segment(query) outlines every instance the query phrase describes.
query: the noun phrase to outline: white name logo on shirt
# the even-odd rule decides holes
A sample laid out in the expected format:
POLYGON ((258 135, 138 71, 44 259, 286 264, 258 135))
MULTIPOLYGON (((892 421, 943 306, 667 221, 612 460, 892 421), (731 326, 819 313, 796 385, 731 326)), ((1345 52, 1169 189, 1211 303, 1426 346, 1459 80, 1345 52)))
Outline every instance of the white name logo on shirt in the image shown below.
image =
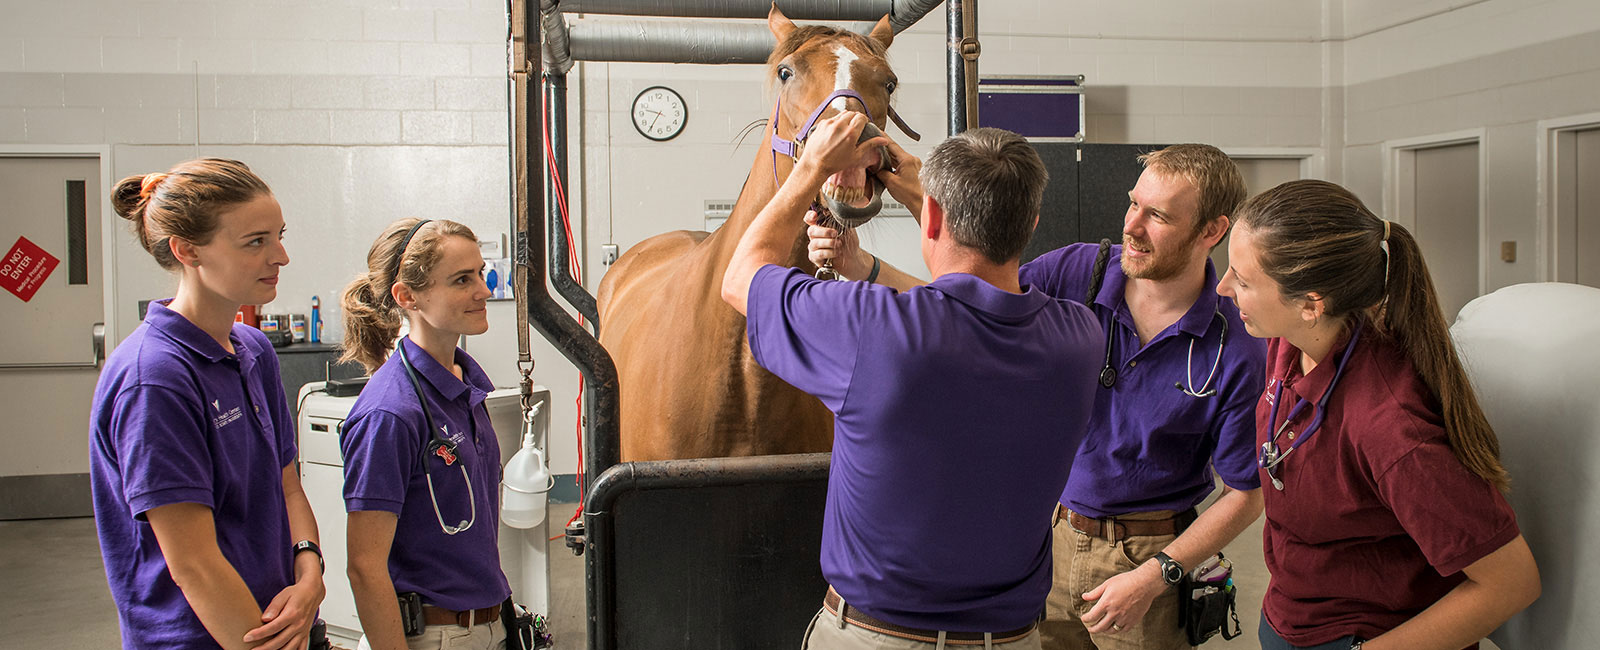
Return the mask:
POLYGON ((1268 380, 1263 396, 1266 402, 1270 405, 1275 405, 1275 393, 1274 388, 1278 380, 1274 378, 1268 380))
POLYGON ((440 428, 444 438, 448 440, 453 444, 460 444, 464 438, 463 432, 459 431, 452 435, 448 430, 447 425, 441 425, 440 428))
POLYGON ((220 407, 220 400, 214 400, 212 403, 213 409, 219 413, 213 417, 213 424, 214 428, 219 429, 239 419, 242 415, 242 407, 234 407, 224 412, 220 407))

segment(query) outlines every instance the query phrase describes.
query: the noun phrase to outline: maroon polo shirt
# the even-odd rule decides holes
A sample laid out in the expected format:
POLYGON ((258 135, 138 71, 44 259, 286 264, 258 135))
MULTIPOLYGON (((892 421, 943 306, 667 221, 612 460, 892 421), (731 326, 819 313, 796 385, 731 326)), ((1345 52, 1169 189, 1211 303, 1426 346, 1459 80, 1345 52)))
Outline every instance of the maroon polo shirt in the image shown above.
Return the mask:
MULTIPOLYGON (((1329 400, 1324 424, 1279 465, 1278 476, 1285 484, 1281 491, 1273 487, 1265 469, 1261 474, 1265 504, 1264 558, 1271 575, 1262 613, 1285 639, 1298 646, 1314 646, 1350 635, 1372 638, 1414 617, 1466 579, 1462 570, 1520 535, 1513 510, 1493 485, 1470 472, 1455 458, 1447 441, 1438 403, 1394 341, 1367 326, 1329 400)), ((1308 376, 1300 372, 1300 351, 1283 339, 1272 339, 1268 346, 1266 388, 1256 407, 1258 447, 1270 438, 1300 399, 1315 403, 1328 388, 1346 341, 1339 342, 1308 376), (1279 383, 1284 385, 1275 422, 1268 422, 1279 383)), ((1276 441, 1283 450, 1313 421, 1313 407, 1305 407, 1276 441)))

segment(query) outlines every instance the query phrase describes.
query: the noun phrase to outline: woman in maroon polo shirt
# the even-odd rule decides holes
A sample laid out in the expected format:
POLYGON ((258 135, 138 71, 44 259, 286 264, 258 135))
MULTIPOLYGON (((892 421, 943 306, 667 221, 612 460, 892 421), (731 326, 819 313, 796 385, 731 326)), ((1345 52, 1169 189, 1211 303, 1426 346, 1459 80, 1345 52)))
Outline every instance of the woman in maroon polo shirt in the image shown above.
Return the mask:
POLYGON ((1540 582, 1535 562, 1503 494, 1509 479, 1499 460, 1499 444, 1480 407, 1452 343, 1418 244, 1405 227, 1378 219, 1348 190, 1325 181, 1289 181, 1253 198, 1240 209, 1229 247, 1230 266, 1217 291, 1236 300, 1248 332, 1269 340, 1266 389, 1257 404, 1258 463, 1265 488, 1265 559, 1271 574, 1259 631, 1263 650, 1300 648, 1385 650, 1392 648, 1452 650, 1476 646, 1478 641, 1538 597, 1540 582))

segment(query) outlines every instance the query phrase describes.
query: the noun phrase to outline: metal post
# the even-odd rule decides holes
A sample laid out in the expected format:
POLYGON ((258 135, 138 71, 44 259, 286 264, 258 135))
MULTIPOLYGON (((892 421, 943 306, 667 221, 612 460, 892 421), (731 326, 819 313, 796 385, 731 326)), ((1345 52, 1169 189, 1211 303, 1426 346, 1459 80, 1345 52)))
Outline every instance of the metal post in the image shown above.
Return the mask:
MULTIPOLYGON (((529 323, 583 373, 586 395, 584 450, 587 476, 595 477, 620 461, 619 397, 617 372, 611 357, 591 334, 580 327, 548 292, 545 254, 546 232, 531 218, 544 213, 545 189, 533 165, 543 157, 542 107, 538 97, 539 54, 541 35, 537 3, 512 0, 511 69, 512 128, 513 208, 516 265, 522 277, 529 323)), ((590 589, 587 598, 590 635, 596 635, 597 595, 590 589)), ((592 579, 595 553, 587 553, 586 570, 592 579)))
MULTIPOLYGON (((547 243, 549 258, 548 270, 551 281, 557 292, 587 320, 597 338, 599 328, 596 300, 572 273, 567 239, 574 236, 568 232, 571 219, 563 219, 559 196, 566 196, 569 188, 567 158, 567 78, 565 74, 548 73, 543 75, 550 137, 549 143, 554 159, 555 174, 550 174, 550 164, 542 165, 547 191, 547 232, 552 234, 547 243)), ((544 160, 544 151, 537 154, 544 160)), ((570 197, 568 204, 570 216, 570 197)))
POLYGON ((975 0, 946 0, 947 16, 947 82, 948 134, 953 136, 977 125, 977 62, 980 52, 980 48, 977 36, 977 10, 975 0))

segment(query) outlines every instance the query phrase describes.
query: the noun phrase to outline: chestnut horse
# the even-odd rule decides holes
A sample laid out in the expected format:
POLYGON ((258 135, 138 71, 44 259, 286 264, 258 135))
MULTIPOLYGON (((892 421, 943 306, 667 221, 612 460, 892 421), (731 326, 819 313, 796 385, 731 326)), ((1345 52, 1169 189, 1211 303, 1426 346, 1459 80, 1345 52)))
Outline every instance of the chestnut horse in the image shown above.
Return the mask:
MULTIPOLYGON (((621 457, 623 461, 733 456, 829 451, 832 439, 832 415, 819 401, 787 384, 753 362, 746 340, 745 318, 720 298, 721 280, 737 243, 795 165, 792 158, 774 153, 798 138, 815 110, 824 117, 845 110, 865 111, 877 128, 883 129, 896 79, 884 56, 894 34, 886 16, 865 36, 824 26, 798 27, 773 6, 767 22, 778 43, 766 65, 769 80, 777 86, 777 108, 729 219, 714 232, 676 231, 654 236, 629 249, 605 274, 597 293, 602 344, 614 358, 619 375, 621 419, 621 457)), ((879 163, 875 160, 833 176, 825 190, 834 201, 853 207, 875 203, 883 188, 873 174, 879 163)), ((795 218, 794 245, 786 265, 815 271, 806 258, 805 224, 795 218)))

